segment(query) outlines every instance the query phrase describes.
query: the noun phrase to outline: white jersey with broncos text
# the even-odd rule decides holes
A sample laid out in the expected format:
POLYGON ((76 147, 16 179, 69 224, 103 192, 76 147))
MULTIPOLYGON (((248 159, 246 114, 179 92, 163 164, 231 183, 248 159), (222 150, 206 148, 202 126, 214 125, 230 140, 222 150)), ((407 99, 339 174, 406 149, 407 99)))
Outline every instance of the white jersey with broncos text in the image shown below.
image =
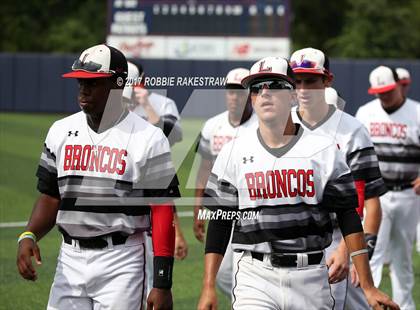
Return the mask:
POLYGON ((384 110, 379 99, 375 99, 359 108, 356 115, 357 119, 365 125, 369 132, 379 159, 380 169, 385 182, 390 186, 401 185, 399 186, 410 184, 414 179, 420 175, 420 105, 411 99, 406 99, 403 105, 396 111, 388 113, 384 110))
POLYGON ((264 142, 258 130, 250 131, 226 145, 217 157, 207 184, 206 195, 209 200, 206 206, 210 209, 218 209, 248 211, 259 211, 259 217, 252 219, 242 219, 235 222, 232 243, 233 249, 237 251, 246 250, 264 253, 296 253, 322 250, 330 245, 332 236, 332 225, 329 213, 341 208, 357 208, 357 196, 354 182, 344 156, 332 139, 324 135, 310 134, 298 125, 297 133, 286 146, 275 149, 269 148, 264 142))
POLYGON ((50 128, 46 138, 37 173, 39 192, 61 199, 56 221, 59 230, 75 238, 84 238, 105 235, 115 232, 129 234, 150 229, 150 198, 157 204, 161 196, 164 201, 179 196, 178 184, 171 158, 169 143, 162 131, 130 111, 123 120, 113 127, 99 134, 92 130, 87 124, 86 116, 82 111, 55 122, 50 128))

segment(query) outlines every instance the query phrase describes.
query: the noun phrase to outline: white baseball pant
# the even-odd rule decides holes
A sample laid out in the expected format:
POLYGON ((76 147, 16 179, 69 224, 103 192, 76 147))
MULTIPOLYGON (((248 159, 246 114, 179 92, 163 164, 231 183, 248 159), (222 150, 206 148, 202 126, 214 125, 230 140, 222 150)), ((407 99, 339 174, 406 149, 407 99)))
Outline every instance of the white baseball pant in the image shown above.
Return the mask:
POLYGON ((142 301, 146 296, 144 289, 144 282, 145 254, 142 234, 134 234, 128 238, 125 244, 113 246, 109 237, 108 240, 108 247, 103 249, 90 249, 80 248, 77 241, 73 240, 72 244, 62 243, 58 259, 54 281, 51 288, 47 309, 52 310, 112 310, 118 310, 122 309, 135 310, 141 309, 142 301))
POLYGON ((412 295, 412 291, 414 284, 414 279, 412 261, 412 253, 418 220, 418 215, 420 207, 420 197, 416 196, 412 188, 400 191, 391 191, 380 197, 382 212, 382 220, 374 253, 370 262, 375 286, 378 287, 381 281, 384 258, 386 255, 387 245, 389 249, 390 268, 393 300, 399 305, 401 309, 415 309, 415 306, 412 295))
MULTIPOLYGON (((348 283, 348 278, 347 278, 337 283, 331 284, 331 291, 333 296, 335 300, 335 310, 343 310, 347 293, 348 283)), ((335 251, 338 247, 341 241, 342 237, 341 231, 338 227, 333 230, 332 242, 329 247, 325 251, 327 260, 335 251)))
POLYGON ((328 280, 328 272, 324 258, 320 265, 308 265, 297 267, 289 267, 281 268, 272 266, 268 255, 264 255, 264 261, 252 258, 250 252, 244 252, 238 261, 238 268, 235 278, 235 285, 233 289, 233 293, 234 297, 232 307, 235 310, 275 310, 279 309, 298 310, 322 310, 326 309, 330 310, 334 308, 334 300, 331 294, 330 286, 328 280))

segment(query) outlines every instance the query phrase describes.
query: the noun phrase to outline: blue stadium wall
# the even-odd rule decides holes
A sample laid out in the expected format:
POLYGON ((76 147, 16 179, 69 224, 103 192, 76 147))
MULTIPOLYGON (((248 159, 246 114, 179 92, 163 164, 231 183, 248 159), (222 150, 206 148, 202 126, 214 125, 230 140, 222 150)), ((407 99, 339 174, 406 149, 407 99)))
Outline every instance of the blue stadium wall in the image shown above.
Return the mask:
MULTIPOLYGON (((62 73, 69 71, 76 55, 16 54, 0 53, 0 111, 27 112, 58 112, 71 113, 79 110, 77 102, 77 84, 74 80, 61 78, 62 73)), ((331 71, 335 74, 334 86, 347 102, 346 111, 354 115, 359 106, 374 98, 366 93, 369 85, 368 78, 370 71, 375 67, 381 64, 405 67, 411 72, 413 83, 409 96, 420 101, 420 60, 383 60, 379 59, 359 60, 351 60, 331 59, 331 71)), ((209 76, 222 77, 232 68, 241 66, 249 68, 252 62, 162 60, 145 60, 141 62, 148 77, 184 77, 193 76, 204 77, 209 76)), ((184 116, 203 117, 209 117, 218 113, 224 109, 224 104, 220 97, 212 96, 210 91, 207 96, 202 96, 185 110, 184 116)), ((198 88, 174 86, 167 88, 167 95, 176 101, 179 109, 181 110, 190 97, 193 90, 198 88)))

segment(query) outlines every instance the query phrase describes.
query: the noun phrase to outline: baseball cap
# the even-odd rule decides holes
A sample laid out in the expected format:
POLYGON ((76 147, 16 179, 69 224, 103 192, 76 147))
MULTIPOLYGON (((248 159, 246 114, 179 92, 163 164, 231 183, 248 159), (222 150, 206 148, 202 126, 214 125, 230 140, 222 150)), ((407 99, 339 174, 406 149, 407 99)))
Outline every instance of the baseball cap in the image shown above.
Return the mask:
POLYGON ((113 47, 104 44, 100 44, 89 48, 82 52, 79 58, 72 64, 72 71, 61 75, 65 78, 106 78, 115 75, 119 75, 126 79, 127 73, 127 62, 125 57, 120 51, 113 47))
POLYGON ((266 79, 273 78, 285 81, 289 83, 294 88, 295 85, 293 72, 288 63, 286 59, 279 57, 270 56, 262 59, 253 64, 249 72, 249 75, 242 79, 241 83, 244 88, 248 88, 253 81, 266 79))
POLYGON ((127 98, 127 99, 131 100, 133 89, 136 85, 138 85, 141 79, 142 75, 140 75, 140 72, 138 67, 134 64, 130 62, 127 62, 128 66, 128 70, 127 83, 124 88, 123 93, 123 97, 127 98))
POLYGON ((329 70, 329 60, 327 56, 320 50, 309 47, 295 51, 292 55, 290 59, 290 65, 294 73, 307 73, 325 75, 330 75, 329 70))
POLYGON ((369 79, 371 87, 367 90, 369 94, 377 94, 387 92, 392 90, 396 88, 398 79, 395 72, 391 68, 384 66, 379 66, 373 70, 370 74, 369 79))
POLYGON ((401 68, 396 68, 396 73, 397 73, 400 84, 406 85, 411 83, 411 77, 409 72, 407 69, 403 68, 399 67, 401 68))
POLYGON ((226 83, 225 81, 226 86, 231 85, 235 85, 242 86, 241 82, 243 78, 244 78, 249 75, 249 70, 244 68, 235 68, 228 72, 228 73, 226 76, 226 83))

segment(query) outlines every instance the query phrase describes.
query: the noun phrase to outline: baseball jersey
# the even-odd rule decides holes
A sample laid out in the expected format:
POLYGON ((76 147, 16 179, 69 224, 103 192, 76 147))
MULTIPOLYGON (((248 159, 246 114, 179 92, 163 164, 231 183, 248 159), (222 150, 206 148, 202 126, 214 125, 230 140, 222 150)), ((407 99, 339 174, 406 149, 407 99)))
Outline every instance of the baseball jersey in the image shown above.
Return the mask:
POLYGON ((378 156, 381 173, 386 183, 392 185, 401 185, 409 183, 419 176, 420 165, 420 105, 410 99, 406 99, 403 105, 397 110, 391 113, 387 113, 383 108, 379 99, 375 99, 359 108, 356 114, 357 119, 365 125, 369 132, 378 156))
POLYGON ((286 146, 274 149, 267 147, 258 130, 250 131, 225 146, 219 154, 215 162, 207 184, 206 194, 213 202, 205 205, 211 210, 255 211, 259 214, 251 219, 240 218, 235 224, 232 242, 233 249, 237 251, 247 250, 265 253, 279 252, 286 253, 317 251, 324 249, 332 242, 332 225, 329 213, 337 209, 357 207, 357 196, 353 179, 344 157, 330 138, 325 136, 309 134, 300 126, 298 132, 286 146))
MULTIPOLYGON (((55 122, 50 128, 46 138, 37 173, 39 191, 61 199, 56 221, 59 230, 75 238, 95 237, 115 232, 130 234, 150 229, 150 199, 155 198, 167 201, 174 197, 179 197, 178 184, 171 158, 170 149, 167 139, 159 128, 153 126, 130 111, 124 119, 115 126, 99 134, 89 128, 84 112, 80 112, 55 122)), ((153 201, 155 203, 159 203, 158 199, 153 201)))
POLYGON ((365 181, 365 199, 379 196, 385 193, 387 189, 380 173, 378 159, 368 132, 362 123, 352 116, 338 109, 329 104, 329 109, 325 118, 313 126, 307 123, 301 116, 297 107, 292 108, 292 118, 294 122, 299 123, 307 130, 311 131, 313 134, 326 135, 330 136, 335 142, 338 148, 345 154, 347 163, 351 171, 353 177, 355 181, 365 181))
POLYGON ((229 112, 226 111, 213 117, 206 121, 200 134, 200 139, 197 151, 204 158, 214 162, 219 153, 224 145, 236 137, 238 137, 249 129, 256 129, 258 126, 258 120, 256 115, 254 112, 247 121, 236 127, 232 126, 229 120, 229 112))

